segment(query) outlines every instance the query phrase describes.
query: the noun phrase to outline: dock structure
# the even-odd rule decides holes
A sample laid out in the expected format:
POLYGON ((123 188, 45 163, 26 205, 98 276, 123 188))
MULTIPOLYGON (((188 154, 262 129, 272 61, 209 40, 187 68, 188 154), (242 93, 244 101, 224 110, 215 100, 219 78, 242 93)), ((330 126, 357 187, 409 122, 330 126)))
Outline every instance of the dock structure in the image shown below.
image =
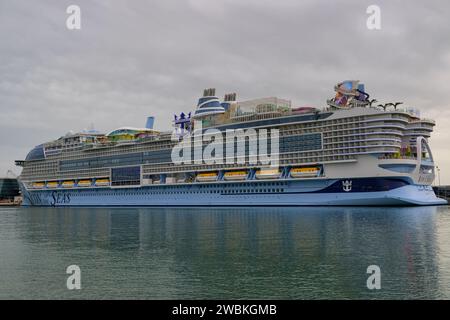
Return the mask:
POLYGON ((4 178, 0 177, 0 206, 13 206, 20 205, 21 201, 19 186, 18 182, 16 178, 12 178, 6 177, 4 178))
POLYGON ((446 185, 448 186, 434 186, 433 189, 435 193, 438 197, 443 198, 447 200, 450 200, 450 185, 446 185))

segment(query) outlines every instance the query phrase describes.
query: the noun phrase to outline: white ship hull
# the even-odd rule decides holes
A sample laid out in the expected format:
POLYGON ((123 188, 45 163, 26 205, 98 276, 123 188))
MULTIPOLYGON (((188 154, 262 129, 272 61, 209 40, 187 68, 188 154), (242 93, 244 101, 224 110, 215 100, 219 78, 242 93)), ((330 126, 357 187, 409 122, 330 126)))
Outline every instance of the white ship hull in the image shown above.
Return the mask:
POLYGON ((202 183, 150 186, 131 188, 89 188, 66 190, 24 190, 24 205, 31 206, 330 206, 337 205, 354 206, 435 205, 447 204, 447 201, 436 197, 430 186, 410 184, 405 180, 394 178, 350 178, 343 180, 316 179, 298 180, 287 180, 282 183, 270 181, 202 183), (375 187, 369 192, 364 192, 370 187, 375 187))

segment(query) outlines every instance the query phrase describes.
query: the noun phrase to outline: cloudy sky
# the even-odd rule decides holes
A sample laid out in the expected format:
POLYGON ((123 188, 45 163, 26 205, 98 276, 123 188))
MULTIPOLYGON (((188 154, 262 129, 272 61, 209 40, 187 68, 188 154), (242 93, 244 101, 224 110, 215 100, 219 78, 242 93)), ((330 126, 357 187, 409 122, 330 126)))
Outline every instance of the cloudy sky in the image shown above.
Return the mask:
POLYGON ((333 95, 333 85, 343 79, 362 79, 370 96, 382 102, 404 101, 407 106, 420 108, 422 116, 437 119, 437 124, 431 143, 437 163, 441 168, 441 182, 450 184, 450 152, 448 140, 450 129, 450 1, 397 1, 361 0, 347 1, 311 0, 127 0, 52 0, 0 0, 0 177, 9 169, 20 172, 13 164, 14 159, 24 159, 29 149, 42 142, 57 138, 71 130, 76 131, 89 127, 93 123, 95 128, 105 132, 124 125, 143 126, 148 115, 155 115, 157 129, 169 129, 173 113, 192 110, 198 97, 206 87, 216 87, 219 95, 237 91, 239 99, 274 96, 291 99, 294 105, 324 107, 326 99, 333 95), (73 3, 81 8, 81 30, 70 30, 66 27, 67 7, 73 3), (373 3, 381 7, 381 30, 368 30, 366 8, 373 3))

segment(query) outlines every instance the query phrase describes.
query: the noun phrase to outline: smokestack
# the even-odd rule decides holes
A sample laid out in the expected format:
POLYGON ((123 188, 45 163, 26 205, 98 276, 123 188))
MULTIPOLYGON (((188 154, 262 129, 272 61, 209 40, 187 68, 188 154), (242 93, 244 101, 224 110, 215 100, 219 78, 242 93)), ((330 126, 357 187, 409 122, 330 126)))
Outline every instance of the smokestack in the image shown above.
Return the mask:
POLYGON ((207 88, 209 89, 205 89, 203 93, 203 96, 206 97, 211 96, 215 96, 215 88, 207 88))
POLYGON ((235 102, 236 100, 236 93, 228 93, 230 94, 225 94, 224 99, 225 102, 235 102))
POLYGON ((151 116, 147 118, 147 120, 145 128, 149 129, 153 129, 154 122, 154 118, 155 117, 151 116))

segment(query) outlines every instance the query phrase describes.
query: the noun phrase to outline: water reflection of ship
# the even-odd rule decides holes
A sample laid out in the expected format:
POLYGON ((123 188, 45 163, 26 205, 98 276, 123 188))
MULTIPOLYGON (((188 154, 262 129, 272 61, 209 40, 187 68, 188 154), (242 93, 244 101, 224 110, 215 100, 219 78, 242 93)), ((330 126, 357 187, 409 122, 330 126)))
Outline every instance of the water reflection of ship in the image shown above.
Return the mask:
MULTIPOLYGON (((333 288, 336 296, 354 297, 367 294, 365 268, 371 264, 380 265, 386 285, 383 289, 389 293, 389 285, 395 282, 396 289, 415 295, 421 293, 430 296, 430 288, 436 287, 440 271, 436 253, 438 249, 436 231, 437 207, 383 208, 339 207, 311 207, 307 208, 264 208, 260 209, 230 208, 153 209, 141 208, 119 209, 80 209, 33 209, 33 214, 22 216, 33 221, 27 225, 46 226, 45 234, 59 250, 65 251, 75 243, 82 248, 98 247, 113 253, 137 253, 140 259, 130 263, 150 263, 153 271, 170 272, 177 281, 187 281, 182 272, 187 272, 205 286, 214 278, 231 280, 223 288, 232 291, 235 284, 242 278, 259 279, 273 295, 278 290, 279 297, 301 298, 308 294, 307 286, 333 288)), ((33 242, 40 240, 43 232, 35 228, 27 233, 33 242)))
MULTIPOLYGON (((339 278, 353 279, 352 283, 340 284, 335 283, 337 292, 344 290, 349 297, 367 293, 365 268, 371 264, 379 264, 383 269, 387 281, 405 281, 402 290, 416 296, 413 290, 420 290, 426 295, 432 294, 426 289, 436 278, 430 277, 428 272, 439 274, 433 230, 435 229, 433 216, 436 212, 436 206, 415 208, 390 209, 382 208, 278 208, 247 210, 242 208, 205 210, 197 209, 179 211, 175 209, 165 209, 164 232, 157 233, 159 240, 167 245, 166 239, 177 249, 174 258, 176 264, 185 264, 189 260, 191 271, 197 275, 204 274, 207 269, 222 270, 227 276, 236 280, 250 269, 253 277, 263 279, 268 276, 278 278, 279 284, 289 289, 288 297, 299 297, 302 287, 292 288, 293 275, 297 275, 296 281, 312 275, 328 275, 339 274, 339 278), (409 238, 403 235, 409 234, 409 238)), ((163 226, 144 209, 140 211, 141 235, 141 247, 148 249, 154 248, 155 229, 161 231, 163 226)))
MULTIPOLYGON (((409 223, 427 222, 432 214, 436 212, 436 207, 379 208, 337 207, 336 208, 322 207, 290 208, 277 207, 252 209, 248 208, 190 208, 178 209, 174 208, 158 209, 136 208, 118 209, 96 208, 94 213, 89 208, 63 209, 41 208, 31 209, 34 213, 26 216, 34 221, 45 220, 51 234, 61 234, 82 237, 89 235, 94 235, 104 240, 132 234, 138 235, 140 243, 145 239, 165 239, 174 236, 177 232, 190 233, 198 237, 204 235, 203 230, 213 230, 218 231, 207 235, 216 235, 221 232, 226 232, 233 227, 233 232, 242 231, 248 231, 251 227, 256 230, 255 235, 274 233, 291 234, 297 227, 300 235, 310 234, 317 231, 319 235, 326 236, 333 225, 340 224, 347 235, 351 235, 355 223, 362 219, 367 219, 366 213, 374 216, 383 215, 390 210, 395 210, 396 214, 388 217, 392 224, 396 221, 401 222, 395 226, 400 227, 403 219, 408 219, 409 223), (195 235, 197 229, 202 234, 195 235), (128 232, 121 234, 126 228, 128 232), (327 219, 323 215, 330 215, 327 219), (199 214, 198 218, 193 216, 199 214)), ((376 228, 381 221, 370 219, 365 222, 376 228)))

